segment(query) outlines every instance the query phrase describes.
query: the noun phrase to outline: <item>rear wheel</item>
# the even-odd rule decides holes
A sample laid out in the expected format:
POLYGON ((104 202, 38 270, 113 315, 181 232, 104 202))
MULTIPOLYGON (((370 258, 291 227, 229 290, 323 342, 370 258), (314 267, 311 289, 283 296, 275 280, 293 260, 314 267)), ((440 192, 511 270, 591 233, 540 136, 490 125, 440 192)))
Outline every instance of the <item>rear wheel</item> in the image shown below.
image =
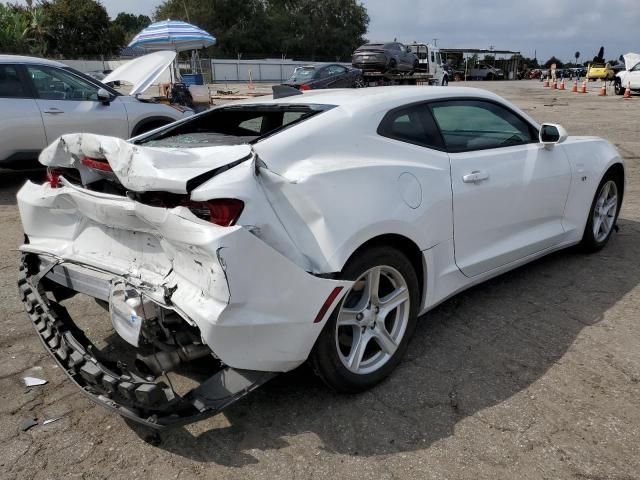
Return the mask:
POLYGON ((416 273, 406 256, 396 250, 383 247, 375 247, 349 261, 341 274, 341 278, 354 280, 354 284, 332 314, 320 335, 309 358, 314 370, 328 386, 340 392, 353 393, 369 389, 387 377, 400 361, 406 350, 410 338, 415 328, 420 295, 416 273))
POLYGON ((623 182, 621 178, 613 172, 608 172, 601 182, 596 192, 589 214, 582 241, 580 246, 584 252, 594 252, 603 248, 609 240, 616 224, 622 200, 622 194, 623 182))
POLYGON ((623 95, 625 91, 625 89, 622 85, 622 83, 620 79, 618 77, 615 81, 614 88, 615 94, 618 95, 623 95))

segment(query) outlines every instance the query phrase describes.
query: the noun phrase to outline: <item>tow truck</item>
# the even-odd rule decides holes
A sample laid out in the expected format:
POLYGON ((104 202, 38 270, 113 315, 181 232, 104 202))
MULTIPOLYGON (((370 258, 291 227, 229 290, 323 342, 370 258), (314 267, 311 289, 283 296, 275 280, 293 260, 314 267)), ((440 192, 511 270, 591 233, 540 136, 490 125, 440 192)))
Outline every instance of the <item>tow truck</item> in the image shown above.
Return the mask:
POLYGON ((429 44, 415 43, 407 45, 418 58, 419 66, 414 72, 407 73, 372 71, 362 71, 363 86, 417 85, 435 85, 446 86, 449 82, 449 78, 445 69, 444 71, 440 50, 436 47, 429 44))

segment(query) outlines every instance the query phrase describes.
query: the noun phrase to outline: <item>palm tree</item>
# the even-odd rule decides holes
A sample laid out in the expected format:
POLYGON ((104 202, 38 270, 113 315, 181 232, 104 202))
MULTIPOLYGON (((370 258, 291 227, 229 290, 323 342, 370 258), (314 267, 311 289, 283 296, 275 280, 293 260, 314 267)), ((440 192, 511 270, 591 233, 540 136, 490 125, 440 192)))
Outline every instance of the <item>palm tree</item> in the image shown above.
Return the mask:
POLYGON ((47 25, 47 19, 45 11, 40 1, 35 7, 32 0, 27 0, 27 3, 29 15, 29 23, 23 34, 27 39, 31 46, 31 52, 43 58, 48 52, 48 41, 49 33, 47 25))

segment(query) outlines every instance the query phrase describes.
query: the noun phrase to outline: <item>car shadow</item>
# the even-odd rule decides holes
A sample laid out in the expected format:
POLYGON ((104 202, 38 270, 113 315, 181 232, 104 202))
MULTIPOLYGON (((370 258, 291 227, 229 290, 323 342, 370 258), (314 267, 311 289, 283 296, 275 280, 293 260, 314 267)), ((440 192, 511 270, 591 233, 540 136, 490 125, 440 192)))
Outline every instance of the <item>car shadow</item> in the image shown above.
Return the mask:
MULTIPOLYGON (((154 437, 160 448, 198 462, 210 462, 235 467, 258 462, 251 450, 266 451, 288 447, 290 438, 297 436, 318 437, 305 442, 333 452, 355 456, 370 456, 422 449, 453 434, 459 421, 473 415, 490 416, 498 429, 501 422, 523 421, 519 416, 482 411, 502 403, 531 386, 562 358, 584 328, 597 324, 612 307, 639 283, 640 223, 621 219, 620 230, 603 251, 589 256, 570 250, 556 253, 473 288, 449 300, 421 318, 405 360, 388 380, 372 390, 358 395, 334 394, 321 384, 306 366, 278 377, 216 417, 187 427, 166 431, 154 437)), ((149 439, 149 430, 130 424, 141 438, 149 439)))

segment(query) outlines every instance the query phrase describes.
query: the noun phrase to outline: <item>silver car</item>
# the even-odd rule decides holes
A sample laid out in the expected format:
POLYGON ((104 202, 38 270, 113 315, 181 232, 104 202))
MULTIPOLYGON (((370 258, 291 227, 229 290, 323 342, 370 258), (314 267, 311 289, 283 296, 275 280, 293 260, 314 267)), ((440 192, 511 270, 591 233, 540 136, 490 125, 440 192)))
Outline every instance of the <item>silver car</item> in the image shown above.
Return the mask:
POLYGON ((142 101, 136 97, 123 95, 108 86, 61 63, 37 58, 6 55, 0 55, 0 168, 20 168, 26 161, 36 159, 41 150, 63 134, 86 132, 125 138, 129 138, 178 120, 194 113, 188 109, 176 108, 167 105, 142 101))

